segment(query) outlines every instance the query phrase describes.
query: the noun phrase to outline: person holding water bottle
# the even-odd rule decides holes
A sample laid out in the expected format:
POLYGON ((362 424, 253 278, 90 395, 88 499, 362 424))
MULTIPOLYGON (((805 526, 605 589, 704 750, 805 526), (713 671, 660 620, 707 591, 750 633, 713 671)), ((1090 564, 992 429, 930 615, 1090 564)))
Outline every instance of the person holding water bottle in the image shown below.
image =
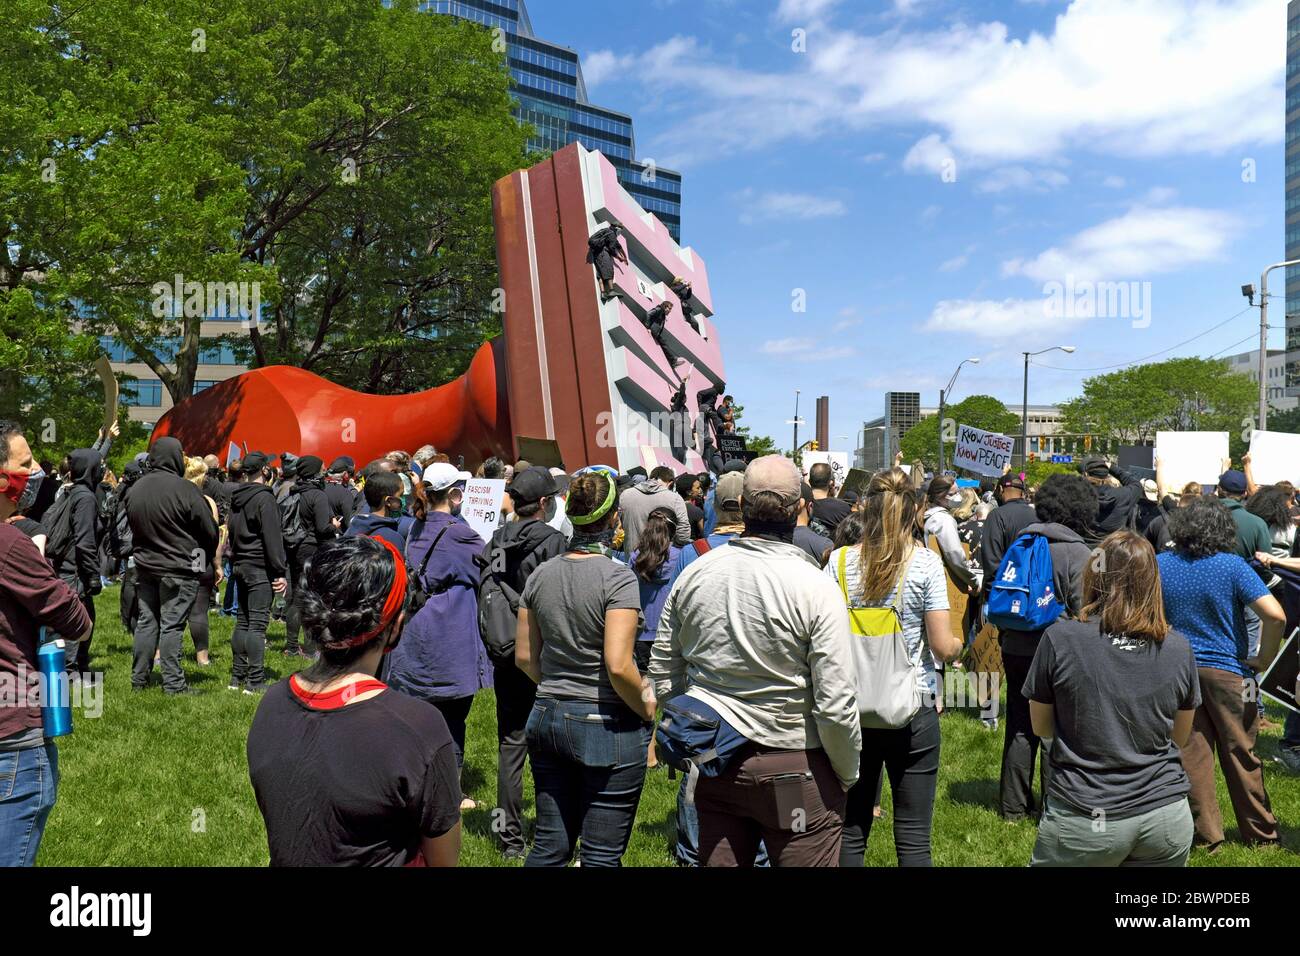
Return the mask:
MULTIPOLYGON (((33 866, 43 832, 56 798, 58 778, 57 749, 43 722, 41 700, 29 700, 27 688, 44 685, 29 678, 41 670, 40 631, 78 636, 78 642, 89 640, 93 624, 77 594, 57 576, 31 540, 7 520, 32 505, 46 476, 36 464, 18 423, 0 419, 0 676, 18 691, 16 698, 0 700, 0 867, 33 866)), ((62 663, 50 657, 54 672, 62 671, 62 663)), ((67 730, 61 727, 51 729, 56 735, 67 730)))

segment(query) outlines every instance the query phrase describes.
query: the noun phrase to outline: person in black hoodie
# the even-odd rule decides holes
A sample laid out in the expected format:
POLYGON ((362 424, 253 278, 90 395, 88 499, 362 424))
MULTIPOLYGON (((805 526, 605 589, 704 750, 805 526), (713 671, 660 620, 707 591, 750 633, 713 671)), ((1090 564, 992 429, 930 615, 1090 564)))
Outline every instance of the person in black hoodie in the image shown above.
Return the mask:
POLYGON ((355 514, 344 532, 344 536, 370 536, 389 541, 404 555, 408 536, 401 526, 402 508, 401 496, 403 487, 401 480, 395 473, 377 470, 367 479, 364 490, 364 499, 369 511, 355 514))
POLYGON ((304 580, 307 564, 320 546, 337 537, 341 522, 333 517, 332 508, 324 490, 323 463, 319 456, 307 455, 294 460, 294 482, 281 507, 288 507, 290 496, 298 496, 300 514, 306 530, 306 538, 299 546, 288 548, 289 567, 292 575, 286 611, 286 644, 284 653, 288 656, 311 657, 298 645, 301 628, 301 584, 304 580))
MULTIPOLYGON (((93 625, 95 618, 94 596, 102 590, 99 562, 100 526, 97 493, 105 469, 99 451, 91 449, 77 449, 69 455, 69 472, 72 483, 67 492, 71 540, 63 555, 51 556, 57 574, 79 597, 93 625)), ((78 644, 75 654, 68 655, 66 666, 69 675, 79 675, 88 671, 90 639, 78 644)), ((64 635, 70 646, 77 636, 64 635)))
POLYGON ((164 691, 170 695, 195 693, 187 684, 180 664, 183 633, 199 586, 199 578, 212 566, 220 534, 208 501, 196 485, 185 479, 185 460, 180 442, 171 436, 158 439, 149 454, 147 473, 136 482, 126 500, 134 560, 137 569, 138 623, 134 634, 132 684, 136 691, 147 687, 155 652, 160 652, 164 691))
POLYGON ((339 528, 340 533, 346 532, 356 510, 359 496, 352 483, 355 467, 354 459, 346 456, 340 456, 331 463, 324 485, 324 492, 330 504, 333 517, 338 518, 340 523, 339 528))
MULTIPOLYGON (((508 489, 516 517, 495 532, 479 560, 483 585, 492 577, 508 596, 513 592, 511 603, 517 615, 517 600, 532 572, 542 563, 565 552, 568 544, 565 535, 542 520, 548 499, 559 490, 554 478, 546 469, 536 465, 516 474, 508 489)), ((515 666, 513 652, 503 657, 492 655, 494 693, 496 698, 498 745, 497 803, 501 818, 496 824, 505 857, 523 859, 526 849, 521 820, 524 764, 527 756, 526 725, 535 701, 537 684, 515 666)))
POLYGON ((1098 511, 1094 526, 1085 537, 1090 546, 1095 546, 1111 532, 1127 527, 1136 527, 1139 502, 1145 499, 1145 491, 1140 480, 1105 457, 1089 457, 1081 466, 1082 475, 1095 487, 1098 499, 1098 511), (1114 487, 1112 479, 1120 484, 1114 487))
POLYGON ((239 588, 237 620, 231 639, 232 659, 229 689, 251 694, 261 693, 265 688, 264 656, 266 631, 269 624, 273 593, 282 595, 287 589, 288 562, 283 542, 280 511, 269 482, 271 475, 269 456, 257 451, 247 454, 241 464, 242 483, 233 486, 228 524, 233 578, 232 586, 239 588))
POLYGON ((1025 485, 1022 478, 1015 474, 1005 474, 998 481, 999 506, 992 511, 985 522, 980 539, 979 560, 983 573, 982 598, 987 600, 998 568, 1006 552, 1025 528, 1037 520, 1034 508, 1025 498, 1025 485))

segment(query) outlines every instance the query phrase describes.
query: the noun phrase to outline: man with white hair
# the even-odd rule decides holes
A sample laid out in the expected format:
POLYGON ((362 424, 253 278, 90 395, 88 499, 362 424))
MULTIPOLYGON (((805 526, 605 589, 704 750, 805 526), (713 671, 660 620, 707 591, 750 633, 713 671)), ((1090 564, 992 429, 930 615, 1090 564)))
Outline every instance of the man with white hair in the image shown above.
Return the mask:
POLYGON ((847 613, 839 589, 793 541, 798 511, 803 505, 801 476, 791 461, 777 454, 757 459, 745 470, 741 495, 744 534, 698 558, 681 572, 663 610, 648 672, 659 700, 668 702, 685 693, 687 706, 713 708, 730 730, 746 739, 717 776, 700 776, 694 793, 699 821, 699 859, 703 866, 753 866, 761 840, 775 866, 838 866, 847 791, 857 779, 862 737, 856 699, 856 678, 847 613))

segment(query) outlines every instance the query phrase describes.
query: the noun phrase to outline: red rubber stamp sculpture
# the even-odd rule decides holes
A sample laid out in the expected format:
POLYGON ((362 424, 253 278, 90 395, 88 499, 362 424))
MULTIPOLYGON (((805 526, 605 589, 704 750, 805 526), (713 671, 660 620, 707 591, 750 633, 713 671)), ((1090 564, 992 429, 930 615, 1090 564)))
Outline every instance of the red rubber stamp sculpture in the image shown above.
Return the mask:
POLYGON ((558 444, 566 469, 604 463, 620 469, 665 464, 677 470, 703 471, 708 428, 699 403, 712 407, 725 380, 706 267, 694 250, 679 247, 656 216, 643 210, 619 184, 613 166, 600 154, 573 143, 534 167, 505 176, 493 187, 496 245, 505 305, 502 337, 482 345, 464 376, 438 387, 408 395, 385 396, 354 392, 294 366, 272 366, 251 370, 214 386, 175 406, 157 424, 153 436, 177 436, 190 454, 224 454, 229 445, 332 459, 347 454, 360 465, 390 451, 430 444, 473 467, 490 455, 514 460, 516 436, 551 439, 558 444))

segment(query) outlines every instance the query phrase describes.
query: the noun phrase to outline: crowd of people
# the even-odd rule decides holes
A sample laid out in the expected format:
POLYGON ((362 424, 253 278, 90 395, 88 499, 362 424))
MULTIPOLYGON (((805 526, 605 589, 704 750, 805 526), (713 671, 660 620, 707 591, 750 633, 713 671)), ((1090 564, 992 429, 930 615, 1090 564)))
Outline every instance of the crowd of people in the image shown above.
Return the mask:
MULTIPOLYGON (((181 663, 188 628, 198 666, 217 666, 209 650, 209 614, 233 615, 228 691, 260 697, 247 742, 249 772, 274 864, 455 865, 464 813, 477 805, 462 792, 468 717, 484 690, 494 694, 498 747, 492 829, 504 857, 532 866, 618 866, 627 850, 648 773, 680 773, 673 856, 684 866, 863 866, 887 776, 898 864, 930 866, 947 671, 971 666, 970 647, 1006 590, 1039 573, 1056 617, 1038 627, 997 618, 1006 708, 984 725, 1004 735, 997 810, 1009 821, 1038 821, 1032 865, 1185 865, 1194 843, 1214 850, 1226 840, 1215 788, 1216 756, 1244 842, 1266 846, 1280 841, 1255 744, 1262 712, 1254 684, 1282 643, 1288 575, 1300 582, 1296 493, 1291 485, 1256 486, 1247 460, 1211 488, 1148 486, 1102 457, 1032 487, 1012 472, 974 487, 897 462, 854 491, 837 487, 829 465, 800 469, 781 455, 725 463, 699 474, 594 465, 575 472, 489 458, 475 475, 506 480, 500 525, 486 543, 459 514, 470 473, 431 446, 367 462, 248 451, 226 468, 164 436, 114 479, 103 467, 114 432, 48 470, 37 463, 18 423, 0 421, 0 670, 36 671, 41 628, 67 641, 70 680, 88 675, 96 596, 107 581, 121 582, 120 615, 133 640, 132 689, 147 694, 158 670, 163 694, 192 695, 181 663), (284 653, 299 670, 282 680, 267 665, 268 625, 285 620, 284 653), (524 811, 524 766, 535 779, 536 825, 530 841, 524 811), (952 592, 967 595, 965 617, 952 614, 952 592)), ((15 782, 0 804, 0 863, 31 864, 57 791, 57 748, 43 733, 39 707, 0 707, 0 778, 15 782)), ((1300 721, 1288 711, 1280 759, 1300 771, 1300 721)))

